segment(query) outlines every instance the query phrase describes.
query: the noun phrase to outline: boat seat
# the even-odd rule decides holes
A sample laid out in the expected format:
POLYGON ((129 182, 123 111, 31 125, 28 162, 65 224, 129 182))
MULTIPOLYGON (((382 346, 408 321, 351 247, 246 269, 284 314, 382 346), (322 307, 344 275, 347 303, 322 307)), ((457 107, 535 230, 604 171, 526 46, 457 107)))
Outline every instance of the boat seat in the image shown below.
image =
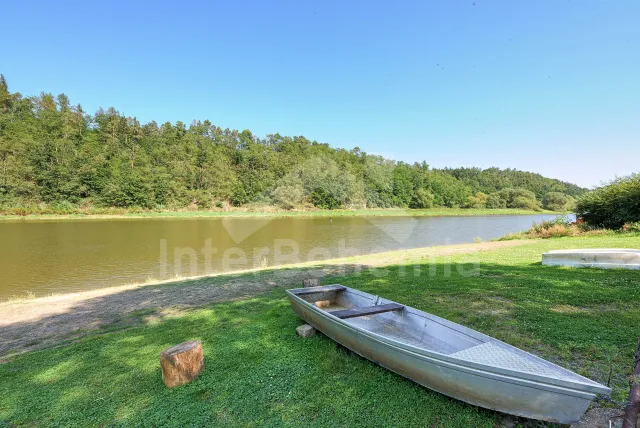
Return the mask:
POLYGON ((339 318, 344 319, 357 317, 377 314, 386 312, 402 310, 404 309, 404 306, 396 303, 391 303, 387 304, 377 305, 346 310, 331 311, 330 314, 339 318))

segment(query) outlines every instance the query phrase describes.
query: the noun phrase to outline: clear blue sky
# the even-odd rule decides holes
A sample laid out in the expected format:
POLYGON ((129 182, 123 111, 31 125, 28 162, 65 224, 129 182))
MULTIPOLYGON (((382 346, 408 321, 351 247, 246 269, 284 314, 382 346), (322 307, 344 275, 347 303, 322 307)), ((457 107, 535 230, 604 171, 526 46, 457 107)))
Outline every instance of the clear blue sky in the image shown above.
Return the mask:
POLYGON ((0 71, 5 74, 11 90, 31 96, 42 91, 65 94, 88 111, 111 106, 144 122, 209 119, 217 126, 251 130, 260 137, 273 133, 302 136, 339 147, 354 148, 410 162, 425 160, 434 167, 454 166, 513 167, 590 186, 640 169, 640 1, 405 1, 396 2, 304 1, 147 2, 2 1, 2 45, 0 71))

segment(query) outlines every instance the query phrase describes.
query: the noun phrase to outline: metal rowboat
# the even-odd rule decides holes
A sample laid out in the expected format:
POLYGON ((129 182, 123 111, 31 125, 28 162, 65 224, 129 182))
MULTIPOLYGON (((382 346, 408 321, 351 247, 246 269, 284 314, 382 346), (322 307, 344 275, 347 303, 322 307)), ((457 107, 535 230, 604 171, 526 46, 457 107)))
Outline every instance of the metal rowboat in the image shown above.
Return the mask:
POLYGON ((382 366, 433 390, 474 405, 524 417, 567 424, 579 420, 597 394, 611 394, 609 388, 545 360, 476 331, 438 317, 395 302, 340 285, 324 286, 287 290, 292 308, 305 321, 332 339, 356 353, 382 366))

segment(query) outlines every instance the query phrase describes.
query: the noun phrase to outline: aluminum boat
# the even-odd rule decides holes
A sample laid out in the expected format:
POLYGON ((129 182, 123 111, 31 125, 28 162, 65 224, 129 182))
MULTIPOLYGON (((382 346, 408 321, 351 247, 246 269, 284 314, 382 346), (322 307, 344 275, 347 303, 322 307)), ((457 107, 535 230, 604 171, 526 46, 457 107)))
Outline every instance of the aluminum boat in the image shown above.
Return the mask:
POLYGON ((331 285, 287 290, 291 305, 296 314, 309 324, 330 338, 363 357, 435 391, 471 404, 519 416, 567 424, 576 422, 588 408, 592 400, 599 394, 610 395, 610 388, 484 334, 425 312, 373 295, 340 285, 331 285))
POLYGON ((554 250, 542 254, 542 265, 568 266, 581 267, 591 267, 609 269, 614 268, 640 270, 640 250, 636 249, 572 249, 568 250, 554 250))

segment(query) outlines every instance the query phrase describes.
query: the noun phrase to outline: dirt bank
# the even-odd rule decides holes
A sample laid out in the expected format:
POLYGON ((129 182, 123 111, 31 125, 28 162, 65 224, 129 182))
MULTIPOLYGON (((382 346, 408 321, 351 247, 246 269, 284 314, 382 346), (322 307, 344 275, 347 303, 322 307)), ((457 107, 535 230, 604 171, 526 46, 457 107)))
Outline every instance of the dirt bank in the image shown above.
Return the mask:
POLYGON ((84 292, 26 300, 0 303, 0 357, 56 345, 66 341, 76 339, 97 330, 106 331, 132 326, 144 322, 152 322, 181 312, 189 308, 202 306, 215 302, 247 297, 278 286, 298 285, 305 278, 350 274, 363 269, 380 267, 422 259, 426 257, 462 254, 532 244, 536 240, 524 240, 444 246, 387 252, 372 255, 287 266, 277 268, 230 274, 222 274, 194 279, 161 282, 153 284, 122 286, 84 292))

